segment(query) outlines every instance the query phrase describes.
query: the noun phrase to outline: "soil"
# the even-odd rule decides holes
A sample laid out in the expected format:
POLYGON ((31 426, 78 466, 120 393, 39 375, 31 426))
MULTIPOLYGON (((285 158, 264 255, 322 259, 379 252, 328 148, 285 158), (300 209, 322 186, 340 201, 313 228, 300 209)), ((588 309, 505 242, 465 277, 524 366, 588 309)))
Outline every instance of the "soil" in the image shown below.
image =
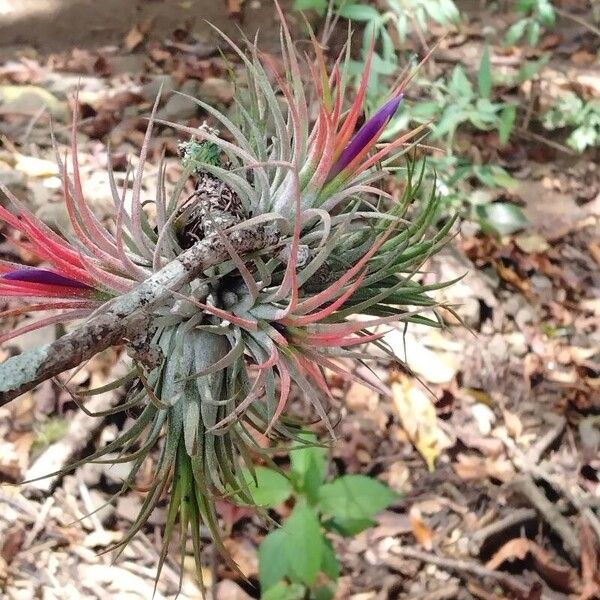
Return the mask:
MULTIPOLYGON (((242 32, 252 39, 260 28, 262 40, 268 44, 277 39, 278 27, 276 13, 270 1, 250 0, 243 4, 240 19, 232 18, 228 12, 225 0, 163 0, 159 1, 147 0, 0 0, 0 57, 10 56, 13 51, 29 47, 41 53, 55 52, 74 47, 91 48, 121 43, 129 31, 137 24, 152 22, 149 37, 161 39, 170 36, 175 29, 182 26, 187 29, 190 25, 196 38, 209 42, 217 35, 209 23, 235 39, 240 39, 242 32)), ((292 4, 289 0, 282 0, 280 4, 284 10, 292 4)))

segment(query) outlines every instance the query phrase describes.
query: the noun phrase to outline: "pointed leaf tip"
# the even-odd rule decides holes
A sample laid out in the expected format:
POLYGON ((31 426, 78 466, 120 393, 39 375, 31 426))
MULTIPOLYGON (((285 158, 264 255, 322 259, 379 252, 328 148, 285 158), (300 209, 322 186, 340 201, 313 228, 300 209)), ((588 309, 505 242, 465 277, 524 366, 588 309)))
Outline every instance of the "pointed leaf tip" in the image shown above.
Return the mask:
POLYGON ((0 277, 7 280, 41 284, 44 285, 54 285, 87 289, 93 289, 86 284, 71 278, 64 276, 52 271, 44 269, 30 268, 32 269, 19 269, 2 274, 0 277))
POLYGON ((357 156, 366 148, 376 142, 380 131, 388 123, 395 113, 399 106, 404 95, 401 93, 388 100, 383 106, 381 106, 371 118, 367 120, 359 130, 353 137, 336 162, 332 167, 328 177, 329 182, 348 166, 353 160, 357 156))

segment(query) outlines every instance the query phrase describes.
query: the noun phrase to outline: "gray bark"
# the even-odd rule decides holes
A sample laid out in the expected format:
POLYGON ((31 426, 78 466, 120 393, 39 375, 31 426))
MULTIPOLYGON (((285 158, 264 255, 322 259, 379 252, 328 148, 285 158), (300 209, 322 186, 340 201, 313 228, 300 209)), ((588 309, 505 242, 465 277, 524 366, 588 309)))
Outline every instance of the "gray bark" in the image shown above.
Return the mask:
MULTIPOLYGON (((0 407, 44 381, 80 364, 108 347, 120 344, 125 339, 150 324, 152 309, 171 297, 171 292, 176 291, 202 274, 206 269, 228 260, 230 256, 220 234, 211 236, 199 241, 131 291, 107 303, 106 308, 90 318, 75 329, 53 342, 10 358, 0 365, 0 407)), ((256 227, 251 230, 239 230, 225 234, 236 251, 241 255, 260 250, 278 243, 278 237, 271 228, 256 227)))

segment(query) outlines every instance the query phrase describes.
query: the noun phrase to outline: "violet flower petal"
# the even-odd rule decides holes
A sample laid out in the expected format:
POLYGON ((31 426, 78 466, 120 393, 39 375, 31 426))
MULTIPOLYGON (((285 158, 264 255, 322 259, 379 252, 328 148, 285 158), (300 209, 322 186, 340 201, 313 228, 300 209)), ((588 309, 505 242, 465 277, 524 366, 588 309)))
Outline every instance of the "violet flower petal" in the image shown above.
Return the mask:
POLYGON ((396 111, 402 99, 403 95, 401 94, 389 100, 368 120, 363 125, 350 141, 336 162, 332 167, 327 180, 330 181, 352 162, 352 161, 373 139, 379 130, 389 121, 396 111))
POLYGON ((87 289, 92 289, 90 286, 74 279, 69 278, 49 270, 43 269, 32 268, 30 269, 19 269, 2 274, 0 277, 7 280, 16 281, 36 283, 41 284, 54 285, 87 289))

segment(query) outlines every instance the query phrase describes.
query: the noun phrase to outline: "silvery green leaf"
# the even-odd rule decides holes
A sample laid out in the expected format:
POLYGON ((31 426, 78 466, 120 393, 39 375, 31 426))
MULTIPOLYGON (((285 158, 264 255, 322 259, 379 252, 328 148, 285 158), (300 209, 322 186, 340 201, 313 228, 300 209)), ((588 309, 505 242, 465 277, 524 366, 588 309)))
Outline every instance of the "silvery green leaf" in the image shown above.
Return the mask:
POLYGON ((186 450, 188 455, 192 456, 194 452, 194 448, 197 440, 197 436, 200 423, 200 413, 197 401, 193 399, 187 401, 186 414, 185 412, 183 423, 184 441, 186 450))

